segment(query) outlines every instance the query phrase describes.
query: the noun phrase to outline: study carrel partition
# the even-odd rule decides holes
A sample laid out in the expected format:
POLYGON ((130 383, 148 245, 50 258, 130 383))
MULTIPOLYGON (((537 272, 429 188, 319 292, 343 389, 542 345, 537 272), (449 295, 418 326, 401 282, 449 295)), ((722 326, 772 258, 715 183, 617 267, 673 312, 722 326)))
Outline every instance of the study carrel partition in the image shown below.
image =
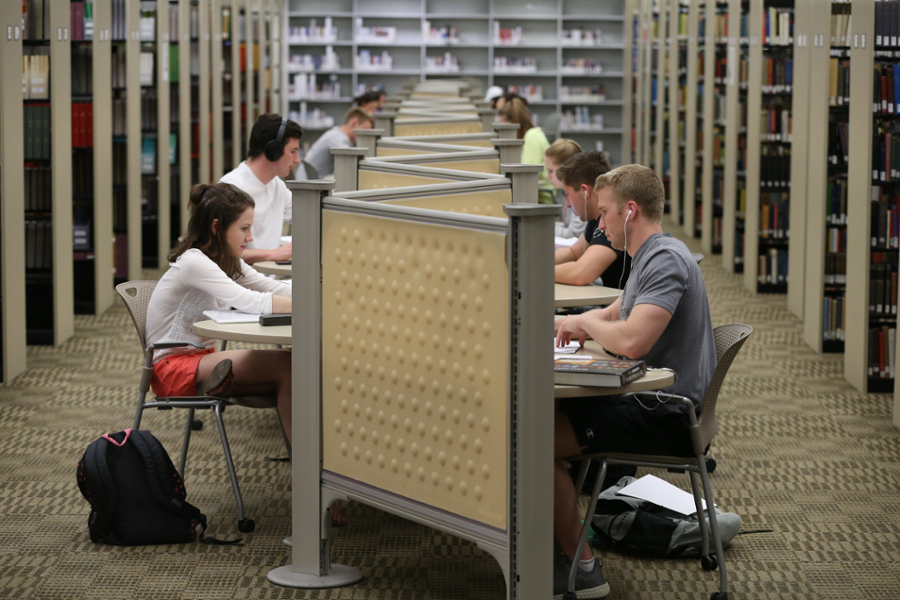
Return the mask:
POLYGON ((552 333, 552 227, 558 206, 507 205, 508 220, 324 197, 332 181, 289 182, 294 195, 295 235, 303 247, 295 254, 293 278, 305 282, 294 295, 293 363, 294 367, 293 563, 268 573, 271 582, 292 587, 328 588, 358 581, 359 571, 330 562, 328 506, 337 499, 354 500, 476 543, 497 559, 508 581, 508 598, 546 598, 551 594, 552 538, 552 402, 552 352, 548 340, 552 333))

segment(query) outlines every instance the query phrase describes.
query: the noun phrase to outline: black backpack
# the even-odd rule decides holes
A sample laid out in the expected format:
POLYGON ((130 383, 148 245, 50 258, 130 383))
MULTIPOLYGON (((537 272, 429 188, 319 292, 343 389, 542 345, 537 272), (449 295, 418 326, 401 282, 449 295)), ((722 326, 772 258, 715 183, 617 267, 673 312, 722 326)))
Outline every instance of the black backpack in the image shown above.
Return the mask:
POLYGON ((127 429, 121 432, 104 435, 89 445, 77 467, 78 488, 92 507, 88 522, 91 541, 124 546, 191 542, 206 529, 207 520, 200 510, 186 501, 185 486, 163 446, 149 431, 127 429))

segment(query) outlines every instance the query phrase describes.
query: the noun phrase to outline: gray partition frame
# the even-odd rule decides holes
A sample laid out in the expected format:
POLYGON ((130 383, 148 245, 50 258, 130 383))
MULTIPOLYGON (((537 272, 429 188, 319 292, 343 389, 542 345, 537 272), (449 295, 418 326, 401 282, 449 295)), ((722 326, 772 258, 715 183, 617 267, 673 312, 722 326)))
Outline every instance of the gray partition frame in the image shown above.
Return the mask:
POLYGON ((336 587, 357 582, 361 574, 353 568, 331 564, 328 507, 337 498, 352 499, 471 541, 496 557, 507 579, 507 599, 548 598, 552 589, 552 482, 553 406, 552 351, 547 341, 552 333, 553 286, 551 281, 553 222, 561 209, 554 205, 507 205, 508 220, 323 197, 333 182, 317 180, 288 183, 300 231, 295 232, 303 247, 293 264, 293 278, 303 282, 293 300, 293 312, 298 318, 293 329, 292 354, 295 450, 292 465, 293 563, 269 572, 268 580, 282 586, 308 588, 336 587), (509 276, 510 327, 508 511, 506 531, 485 526, 323 470, 321 432, 322 293, 321 280, 321 217, 323 208, 507 233, 507 260, 509 276))

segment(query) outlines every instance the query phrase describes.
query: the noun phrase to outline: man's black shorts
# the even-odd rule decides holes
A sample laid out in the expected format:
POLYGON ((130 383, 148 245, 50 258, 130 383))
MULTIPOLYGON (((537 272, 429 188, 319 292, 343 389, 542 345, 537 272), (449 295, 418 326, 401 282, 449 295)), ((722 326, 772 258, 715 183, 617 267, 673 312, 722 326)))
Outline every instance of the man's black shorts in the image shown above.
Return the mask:
MULTIPOLYGON (((683 412, 672 409, 676 407, 662 406, 656 410, 647 410, 633 397, 606 396, 569 399, 562 402, 559 410, 568 417, 580 446, 586 447, 583 453, 614 452, 679 456, 689 457, 694 456, 689 433, 689 416, 683 412)), ((651 401, 641 400, 647 406, 657 406, 657 401, 651 397, 651 401)))

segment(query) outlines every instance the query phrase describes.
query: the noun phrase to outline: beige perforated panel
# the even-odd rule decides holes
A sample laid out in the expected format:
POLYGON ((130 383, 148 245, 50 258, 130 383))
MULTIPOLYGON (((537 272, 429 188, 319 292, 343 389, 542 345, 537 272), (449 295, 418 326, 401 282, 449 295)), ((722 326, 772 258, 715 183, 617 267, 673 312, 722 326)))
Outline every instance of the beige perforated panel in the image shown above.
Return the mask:
POLYGON ((394 136, 401 136, 428 135, 450 134, 473 133, 480 133, 484 131, 480 121, 455 122, 440 122, 424 124, 417 124, 411 125, 395 121, 394 126, 394 136))
POLYGON ((428 163, 425 166, 474 172, 499 174, 500 163, 499 159, 484 159, 480 160, 458 161, 428 163))
POLYGON ((362 190, 381 189, 395 187, 403 187, 433 184, 448 183, 455 180, 445 179, 433 177, 423 177, 411 175, 379 172, 360 169, 358 173, 358 190, 362 190))
POLYGON ((503 211, 503 205, 513 202, 510 189, 480 192, 437 196, 383 201, 384 203, 460 213, 506 218, 508 217, 503 211))
POLYGON ((508 284, 505 257, 505 235, 367 216, 325 211, 322 222, 323 274, 323 450, 326 469, 456 514, 502 529, 507 525, 508 284))

